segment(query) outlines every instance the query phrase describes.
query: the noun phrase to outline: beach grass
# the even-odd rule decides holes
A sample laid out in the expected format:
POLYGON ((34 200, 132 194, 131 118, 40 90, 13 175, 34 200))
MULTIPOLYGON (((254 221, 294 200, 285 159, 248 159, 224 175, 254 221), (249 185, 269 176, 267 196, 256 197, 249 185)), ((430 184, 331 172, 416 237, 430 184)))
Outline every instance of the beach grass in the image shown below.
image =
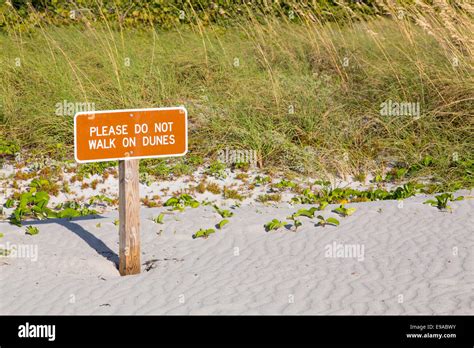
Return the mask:
POLYGON ((97 110, 185 105, 189 114, 189 147, 191 155, 213 161, 219 151, 225 148, 257 151, 259 166, 306 174, 351 176, 385 173, 390 166, 417 170, 411 172, 413 178, 432 178, 441 183, 458 187, 472 187, 474 85, 472 61, 474 44, 468 33, 473 31, 472 7, 432 9, 406 6, 402 11, 387 6, 387 15, 368 21, 355 19, 344 23, 323 23, 298 10, 298 24, 287 18, 247 19, 229 27, 196 24, 162 32, 152 27, 136 29, 113 28, 108 21, 59 27, 40 25, 29 33, 14 32, 0 34, 0 92, 1 96, 0 133, 3 142, 16 143, 28 154, 47 156, 63 160, 73 158, 73 115, 78 107, 92 106, 97 110), (419 106, 419 114, 383 114, 382 107, 388 101, 419 106), (419 165, 429 157, 428 165, 419 165))

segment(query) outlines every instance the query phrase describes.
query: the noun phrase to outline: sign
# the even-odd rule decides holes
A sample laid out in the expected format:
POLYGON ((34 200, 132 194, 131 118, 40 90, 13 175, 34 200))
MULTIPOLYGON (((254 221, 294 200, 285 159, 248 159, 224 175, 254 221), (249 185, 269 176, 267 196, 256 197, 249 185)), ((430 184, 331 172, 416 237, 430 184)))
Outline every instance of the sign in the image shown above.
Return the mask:
POLYGON ((139 274, 141 270, 140 253, 140 209, 139 186, 139 158, 183 156, 187 151, 187 110, 183 107, 166 108, 95 111, 79 112, 74 117, 74 149, 76 161, 80 163, 119 160, 119 263, 118 267, 121 275, 139 274))
POLYGON ((80 163, 117 160, 164 157, 184 156, 187 151, 187 110, 183 107, 171 107, 168 108, 134 109, 124 110, 90 111, 76 113, 74 120, 74 138, 75 160, 80 163))

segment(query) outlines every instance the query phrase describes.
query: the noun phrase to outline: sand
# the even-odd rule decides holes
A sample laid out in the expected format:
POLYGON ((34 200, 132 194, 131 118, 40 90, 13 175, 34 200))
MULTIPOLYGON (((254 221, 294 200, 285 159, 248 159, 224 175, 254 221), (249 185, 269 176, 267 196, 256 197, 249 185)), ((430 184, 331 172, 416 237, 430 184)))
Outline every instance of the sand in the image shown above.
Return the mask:
MULTIPOLYGON (((163 225, 154 223, 150 218, 168 210, 164 208, 141 208, 142 274, 121 278, 116 267, 118 248, 118 227, 112 222, 119 217, 117 211, 108 212, 96 218, 65 219, 26 222, 39 228, 39 235, 25 235, 24 229, 4 222, 0 223, 0 244, 37 246, 38 258, 0 257, 0 314, 93 314, 97 315, 126 314, 474 314, 474 199, 452 202, 453 213, 445 212, 421 203, 428 197, 418 196, 404 200, 401 207, 397 201, 388 201, 347 204, 358 208, 354 215, 340 219, 340 226, 315 226, 317 219, 301 218, 303 225, 295 233, 291 227, 265 233, 263 225, 274 218, 290 221, 286 217, 304 205, 293 206, 283 203, 273 206, 251 203, 234 208, 230 223, 207 239, 192 239, 191 235, 200 228, 211 228, 222 219, 210 205, 166 214, 163 225)), ((324 217, 337 216, 329 210, 336 206, 331 204, 323 213, 324 217)), ((473 195, 465 191, 456 194, 473 195)))

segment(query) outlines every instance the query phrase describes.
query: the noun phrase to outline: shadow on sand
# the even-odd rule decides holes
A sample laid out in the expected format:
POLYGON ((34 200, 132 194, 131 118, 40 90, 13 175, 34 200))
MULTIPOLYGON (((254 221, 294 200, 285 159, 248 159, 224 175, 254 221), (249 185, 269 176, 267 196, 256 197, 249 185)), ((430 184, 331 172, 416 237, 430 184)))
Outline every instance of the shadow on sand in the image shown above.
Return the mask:
POLYGON ((119 262, 119 258, 117 254, 112 250, 103 242, 90 232, 85 229, 81 226, 76 223, 78 221, 89 220, 94 219, 105 218, 98 215, 89 215, 91 216, 79 217, 72 219, 55 219, 24 221, 22 225, 35 225, 48 224, 55 223, 62 226, 66 228, 75 234, 83 240, 100 255, 104 257, 115 264, 116 268, 118 268, 119 262))

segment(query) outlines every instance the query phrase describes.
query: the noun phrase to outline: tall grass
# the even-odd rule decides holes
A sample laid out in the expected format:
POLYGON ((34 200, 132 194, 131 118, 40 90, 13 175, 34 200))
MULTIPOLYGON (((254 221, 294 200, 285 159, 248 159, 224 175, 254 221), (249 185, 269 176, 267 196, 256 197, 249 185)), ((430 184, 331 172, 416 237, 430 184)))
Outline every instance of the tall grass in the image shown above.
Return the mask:
POLYGON ((250 10, 248 18, 229 28, 203 24, 197 19, 195 25, 162 32, 152 27, 134 30, 115 27, 105 19, 99 24, 88 23, 66 27, 42 26, 28 34, 14 33, 0 36, 0 88, 2 99, 2 136, 16 141, 24 148, 34 152, 56 154, 56 144, 72 145, 72 116, 55 115, 56 104, 65 101, 95 103, 96 109, 110 109, 186 105, 190 118, 190 152, 210 159, 223 147, 257 150, 260 165, 306 173, 334 173, 342 175, 384 171, 389 164, 408 166, 429 155, 435 159, 434 163, 419 174, 432 176, 444 182, 462 181, 463 185, 472 185, 472 175, 465 172, 466 164, 471 167, 473 150, 473 78, 472 63, 474 44, 470 35, 473 31, 473 9, 465 3, 453 6, 444 1, 436 1, 434 6, 422 5, 402 6, 379 2, 386 15, 368 22, 355 17, 342 23, 323 23, 303 7, 295 7, 295 20, 284 13, 277 17, 253 17, 250 10), (380 115, 381 103, 387 101, 420 103, 421 117, 380 115))

